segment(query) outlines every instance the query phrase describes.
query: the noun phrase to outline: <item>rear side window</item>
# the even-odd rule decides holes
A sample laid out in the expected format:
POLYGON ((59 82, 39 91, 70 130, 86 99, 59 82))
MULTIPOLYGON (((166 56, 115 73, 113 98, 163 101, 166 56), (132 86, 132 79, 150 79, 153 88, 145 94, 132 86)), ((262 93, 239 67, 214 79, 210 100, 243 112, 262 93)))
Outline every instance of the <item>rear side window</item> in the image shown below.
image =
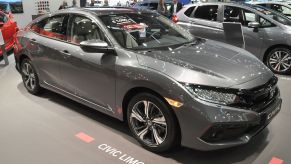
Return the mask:
POLYGON ((194 10, 196 6, 195 6, 188 8, 184 13, 186 16, 191 17, 191 15, 194 10))
POLYGON ((59 15, 53 17, 47 18, 41 21, 36 23, 31 26, 31 30, 37 33, 51 38, 63 40, 67 40, 66 36, 67 20, 65 20, 66 16, 67 15, 59 15))
POLYGON ((203 19, 213 21, 217 21, 217 15, 218 9, 218 5, 206 5, 204 6, 199 6, 196 11, 195 14, 195 18, 203 19))

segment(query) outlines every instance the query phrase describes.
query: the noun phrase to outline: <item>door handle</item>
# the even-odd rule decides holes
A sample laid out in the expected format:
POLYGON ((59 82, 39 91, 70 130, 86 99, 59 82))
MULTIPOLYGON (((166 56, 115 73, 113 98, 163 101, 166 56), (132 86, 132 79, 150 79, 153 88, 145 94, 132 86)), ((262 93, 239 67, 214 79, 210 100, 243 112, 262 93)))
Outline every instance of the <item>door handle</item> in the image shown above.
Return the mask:
POLYGON ((64 54, 68 57, 69 56, 71 56, 71 55, 68 50, 64 50, 60 52, 64 54))
POLYGON ((33 38, 28 40, 30 40, 30 41, 35 43, 36 41, 37 40, 33 38))
POLYGON ((195 24, 197 22, 193 21, 189 21, 190 24, 195 24))

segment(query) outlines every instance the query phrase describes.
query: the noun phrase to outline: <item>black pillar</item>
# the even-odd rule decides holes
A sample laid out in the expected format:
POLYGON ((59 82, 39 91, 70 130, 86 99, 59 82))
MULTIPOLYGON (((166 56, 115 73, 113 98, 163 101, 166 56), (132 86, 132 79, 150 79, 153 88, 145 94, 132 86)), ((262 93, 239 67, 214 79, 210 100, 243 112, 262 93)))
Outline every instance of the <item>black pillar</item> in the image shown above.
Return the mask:
POLYGON ((80 7, 85 7, 86 5, 86 0, 80 0, 80 7))

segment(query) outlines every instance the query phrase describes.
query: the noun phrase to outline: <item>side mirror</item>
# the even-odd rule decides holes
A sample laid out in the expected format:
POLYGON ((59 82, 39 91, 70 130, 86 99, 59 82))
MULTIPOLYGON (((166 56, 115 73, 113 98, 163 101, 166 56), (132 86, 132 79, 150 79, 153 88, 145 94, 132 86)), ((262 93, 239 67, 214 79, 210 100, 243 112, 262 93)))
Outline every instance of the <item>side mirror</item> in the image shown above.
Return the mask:
POLYGON ((260 24, 257 22, 249 22, 248 25, 249 28, 259 28, 260 24))
POLYGON ((89 40, 87 41, 83 41, 80 43, 80 47, 86 52, 93 53, 113 53, 115 52, 113 48, 109 47, 108 43, 104 41, 100 40, 89 40))
POLYGON ((3 27, 4 26, 4 22, 0 22, 0 27, 3 27))

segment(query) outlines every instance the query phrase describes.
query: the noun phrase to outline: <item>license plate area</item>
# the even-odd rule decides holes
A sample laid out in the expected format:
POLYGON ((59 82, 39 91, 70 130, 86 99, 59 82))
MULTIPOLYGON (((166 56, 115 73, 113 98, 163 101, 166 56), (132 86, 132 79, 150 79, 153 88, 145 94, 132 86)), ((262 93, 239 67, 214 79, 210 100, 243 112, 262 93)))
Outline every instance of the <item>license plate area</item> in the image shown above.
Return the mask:
POLYGON ((273 118, 277 115, 281 108, 281 103, 278 103, 275 107, 267 110, 261 113, 260 112, 261 118, 261 125, 265 125, 270 123, 273 118))

